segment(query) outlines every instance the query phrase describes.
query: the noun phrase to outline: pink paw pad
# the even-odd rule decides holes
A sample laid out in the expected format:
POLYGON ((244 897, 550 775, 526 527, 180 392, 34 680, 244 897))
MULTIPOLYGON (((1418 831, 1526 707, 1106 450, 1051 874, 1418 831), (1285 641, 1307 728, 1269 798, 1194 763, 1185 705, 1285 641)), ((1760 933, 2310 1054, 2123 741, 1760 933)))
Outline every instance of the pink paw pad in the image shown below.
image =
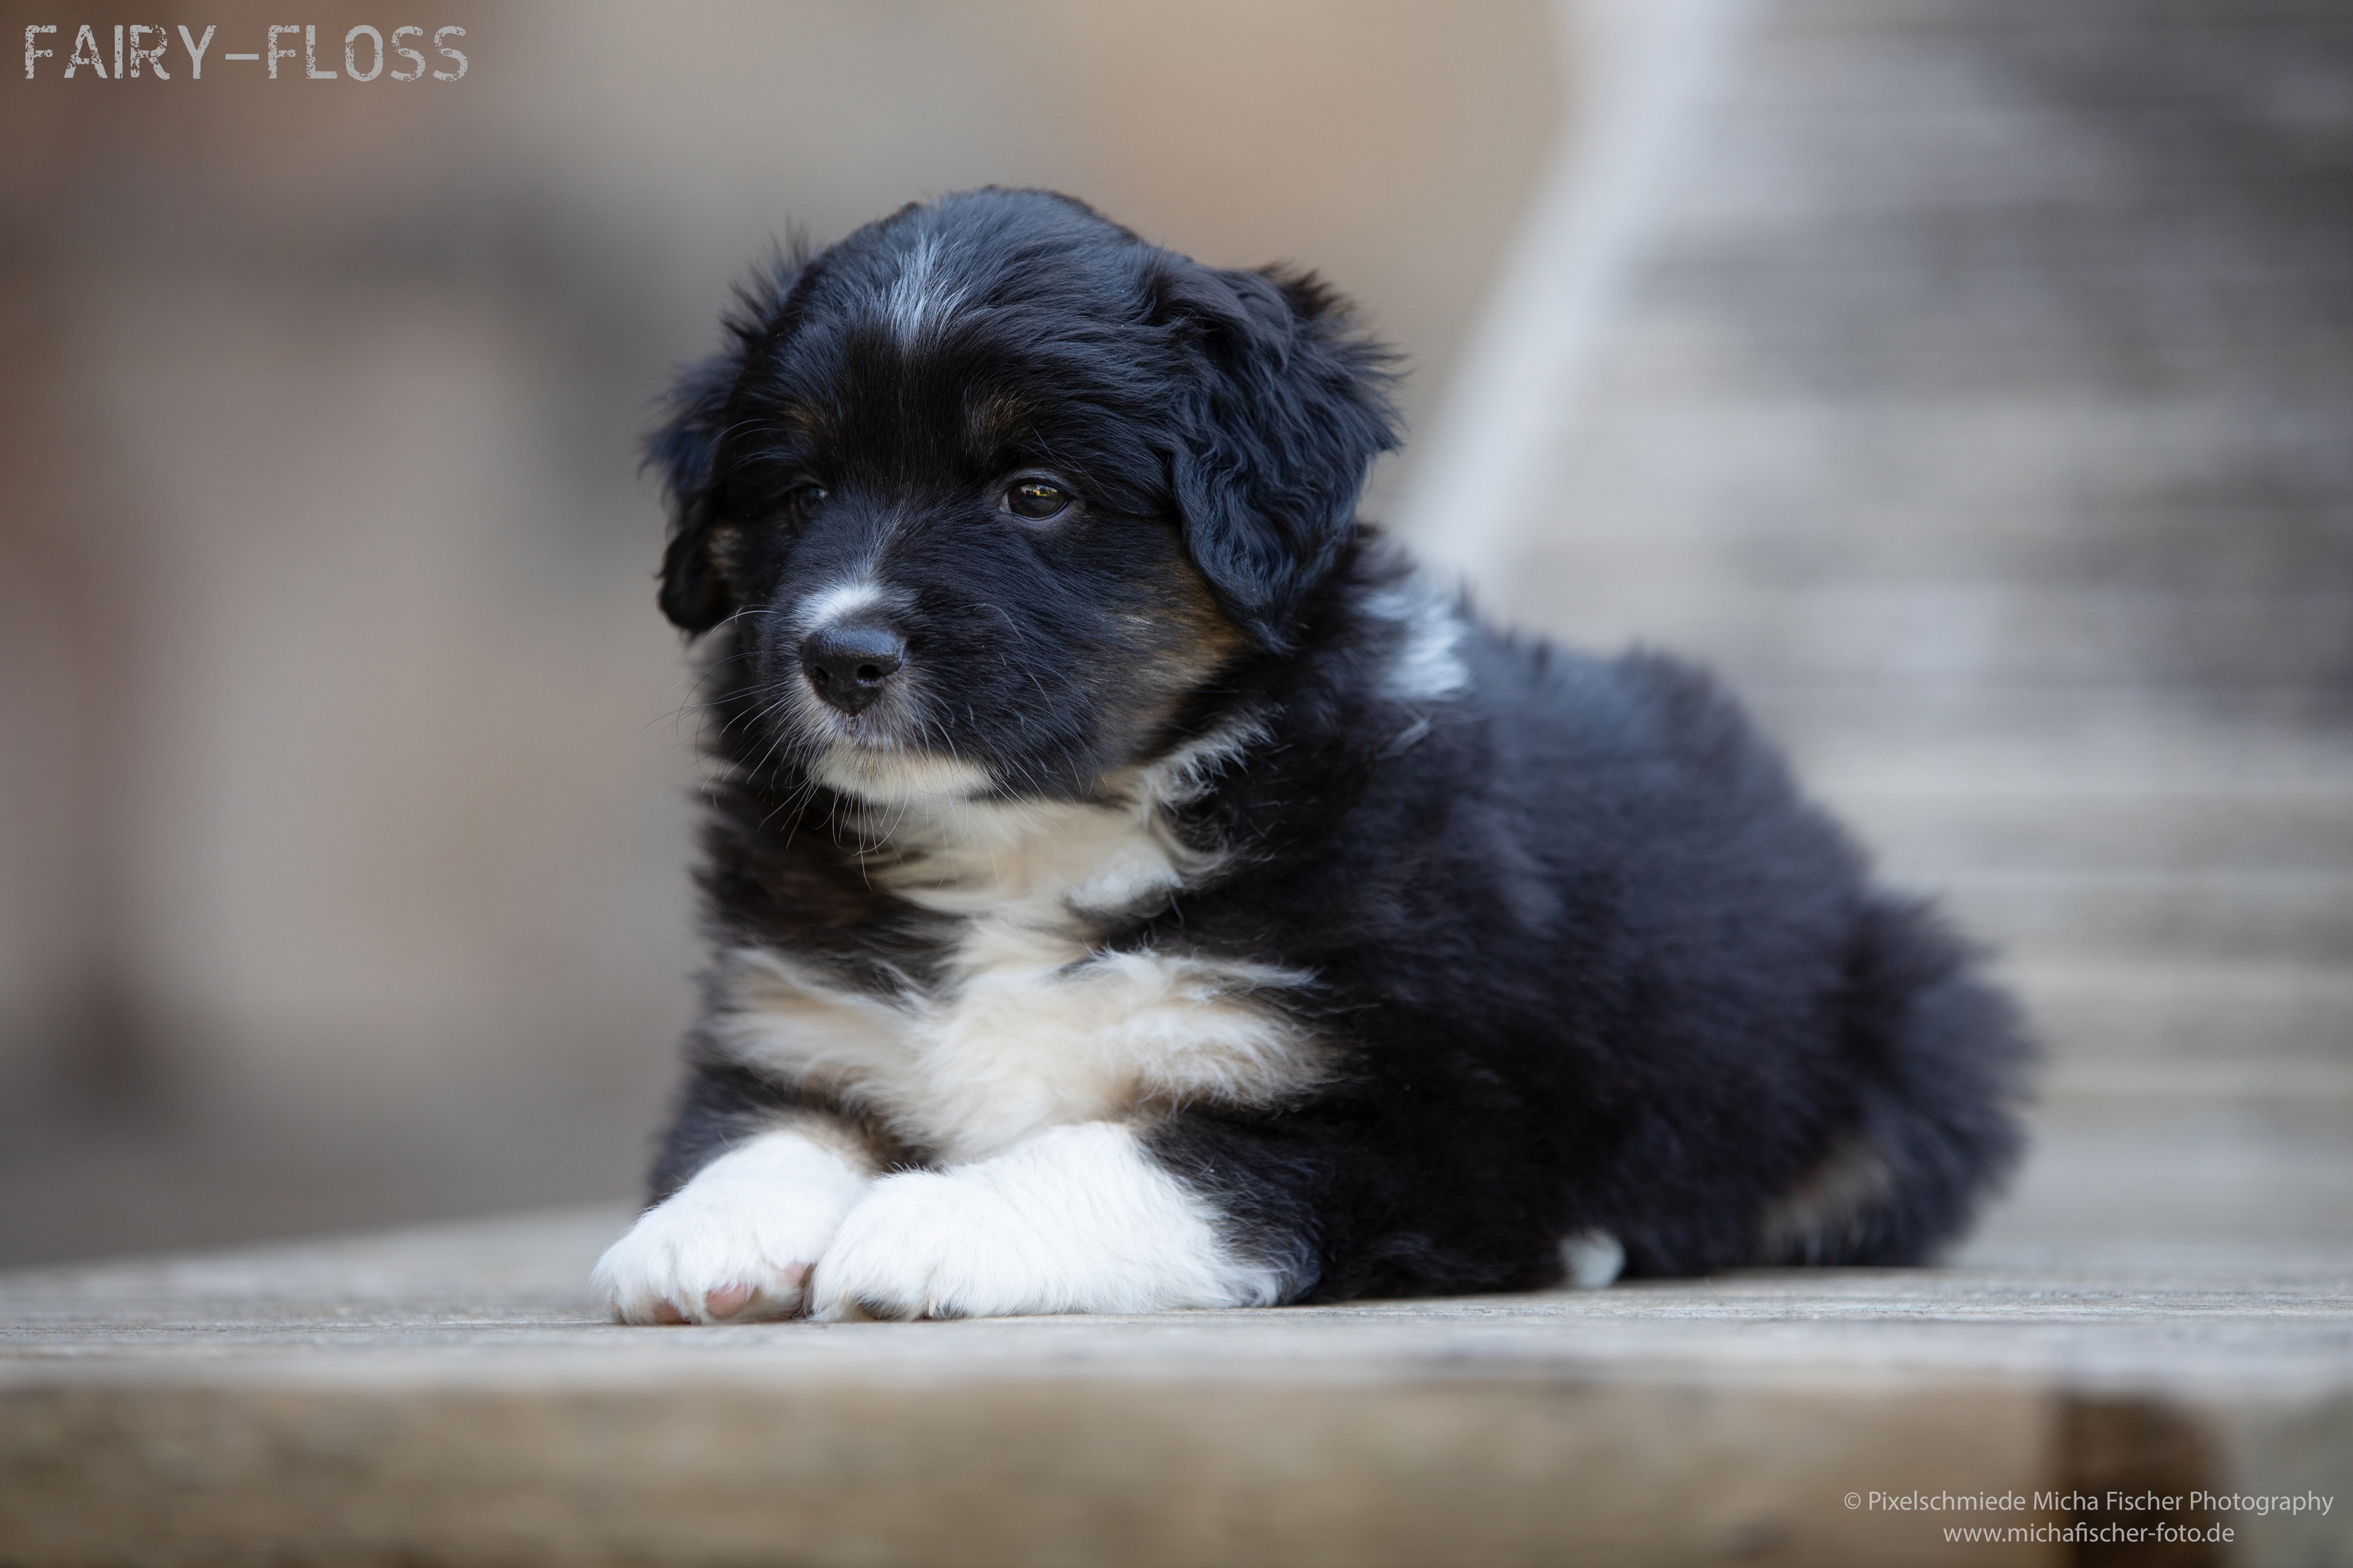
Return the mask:
POLYGON ((738 1283, 714 1289, 705 1295, 705 1309, 710 1317, 723 1319, 733 1317, 750 1302, 754 1293, 754 1286, 738 1283))

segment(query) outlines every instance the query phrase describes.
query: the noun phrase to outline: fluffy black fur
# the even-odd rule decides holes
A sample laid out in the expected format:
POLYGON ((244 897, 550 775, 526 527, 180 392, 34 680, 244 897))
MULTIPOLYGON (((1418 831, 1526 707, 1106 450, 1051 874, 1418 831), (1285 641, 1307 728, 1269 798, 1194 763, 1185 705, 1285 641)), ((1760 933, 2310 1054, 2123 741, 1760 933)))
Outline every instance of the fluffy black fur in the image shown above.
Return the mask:
MULTIPOLYGON (((887 997, 936 989, 959 922, 876 887, 888 822, 817 779, 818 741, 793 717, 805 679, 793 595, 884 559, 916 683, 889 720, 888 742, 984 766, 996 799, 1112 799, 1135 768, 1248 714, 1261 731, 1172 812, 1173 831, 1214 868, 1171 894, 1092 921, 1090 947, 1276 964, 1315 979, 1270 1000, 1327 1047, 1340 1070, 1275 1101, 1142 1107, 1150 1151, 1226 1216, 1233 1243, 1282 1267, 1292 1300, 1539 1287, 1560 1279, 1562 1237, 1599 1230, 1623 1242, 1630 1273, 1678 1276, 1757 1263, 1917 1263, 1954 1238, 2018 1153, 2014 1110, 2029 1053, 2012 1010, 1928 909, 1873 889, 1852 842, 1797 792, 1781 761, 1706 676, 1662 656, 1571 653, 1468 625, 1457 647, 1468 687, 1434 700, 1393 690, 1409 627, 1375 609, 1409 581, 1402 556, 1354 515, 1367 465, 1394 440, 1382 352, 1355 332, 1338 299, 1310 276, 1212 269, 1151 245, 1064 197, 991 189, 903 210, 821 253, 781 261, 740 302, 725 353, 688 374, 651 451, 673 505, 660 606, 706 644, 711 745, 724 766, 706 828, 702 881, 715 943, 793 953, 839 984, 887 997), (1041 472, 1077 497, 1073 514, 1035 526, 1004 513, 1008 477, 1041 472)), ((781 1107, 838 1109, 904 1163, 935 1158, 869 1114, 732 1060, 707 1026, 689 1036, 689 1082, 652 1179, 657 1201, 781 1107)))

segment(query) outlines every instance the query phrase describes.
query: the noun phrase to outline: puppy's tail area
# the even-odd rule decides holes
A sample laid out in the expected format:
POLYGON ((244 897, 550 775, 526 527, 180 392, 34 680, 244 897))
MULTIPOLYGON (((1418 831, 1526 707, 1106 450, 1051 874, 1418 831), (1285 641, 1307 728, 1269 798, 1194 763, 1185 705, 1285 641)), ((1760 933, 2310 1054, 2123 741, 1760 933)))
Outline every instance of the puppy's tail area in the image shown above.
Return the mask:
POLYGON ((1841 1051, 1858 1085, 1858 1119, 1820 1161, 1760 1222, 1759 1248, 1762 1262, 1841 1265, 1908 1265, 1928 1262, 1967 1230, 1982 1205, 2002 1189, 2024 1150, 2020 1118, 2039 1054, 2012 1000, 1977 973, 1972 953, 1927 904, 1880 899, 1864 907, 1851 940, 1841 1051))

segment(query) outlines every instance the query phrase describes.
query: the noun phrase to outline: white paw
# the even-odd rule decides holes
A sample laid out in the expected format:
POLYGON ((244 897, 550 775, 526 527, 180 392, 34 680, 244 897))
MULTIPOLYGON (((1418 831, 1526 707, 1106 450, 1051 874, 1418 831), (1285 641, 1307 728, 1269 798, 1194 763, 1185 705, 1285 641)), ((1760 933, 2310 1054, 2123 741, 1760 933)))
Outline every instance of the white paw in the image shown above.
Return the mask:
POLYGON ((1065 1312, 1145 1312, 1176 1308, 1263 1304, 1278 1298, 1281 1284, 1272 1269, 1232 1258, 1219 1237, 1213 1212, 1143 1152, 1127 1129, 1104 1122, 1053 1129, 996 1158, 944 1173, 908 1173, 880 1179, 846 1219, 818 1264, 811 1290, 811 1314, 826 1320, 939 1318, 1065 1312))
POLYGON ((1627 1259, 1624 1247, 1613 1235, 1595 1229, 1570 1236, 1561 1243, 1561 1254, 1568 1287, 1579 1289, 1596 1289, 1608 1287, 1620 1278, 1627 1259))
POLYGON ((629 1323, 708 1322, 789 1316, 800 1309, 810 1269, 868 1186, 867 1174, 840 1152, 797 1132, 779 1131, 757 1137, 714 1160, 671 1197, 643 1215, 596 1264, 592 1280, 617 1319, 629 1323))

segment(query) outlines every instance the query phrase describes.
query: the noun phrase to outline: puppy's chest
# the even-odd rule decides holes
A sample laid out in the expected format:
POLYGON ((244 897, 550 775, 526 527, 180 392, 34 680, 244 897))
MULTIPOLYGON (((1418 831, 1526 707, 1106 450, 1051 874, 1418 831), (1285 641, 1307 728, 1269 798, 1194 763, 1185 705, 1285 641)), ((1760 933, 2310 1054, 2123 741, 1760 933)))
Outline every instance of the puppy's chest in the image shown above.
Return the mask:
POLYGON ((877 1118, 924 1155, 946 1163, 987 1157, 1050 1125, 1124 1118, 1187 1102, 1262 1104, 1291 1094, 1320 1076, 1323 1049, 1278 1004, 1281 993, 1312 978, 1274 965, 1143 950, 1108 951, 1092 945, 1108 911, 1182 886, 1174 855, 1145 828, 1082 818, 1056 820, 1008 842, 990 838, 911 858, 892 878, 891 891, 956 922, 935 982, 883 994, 846 988, 785 951, 740 949, 722 963, 728 1010, 713 1024, 744 1064, 877 1118))

